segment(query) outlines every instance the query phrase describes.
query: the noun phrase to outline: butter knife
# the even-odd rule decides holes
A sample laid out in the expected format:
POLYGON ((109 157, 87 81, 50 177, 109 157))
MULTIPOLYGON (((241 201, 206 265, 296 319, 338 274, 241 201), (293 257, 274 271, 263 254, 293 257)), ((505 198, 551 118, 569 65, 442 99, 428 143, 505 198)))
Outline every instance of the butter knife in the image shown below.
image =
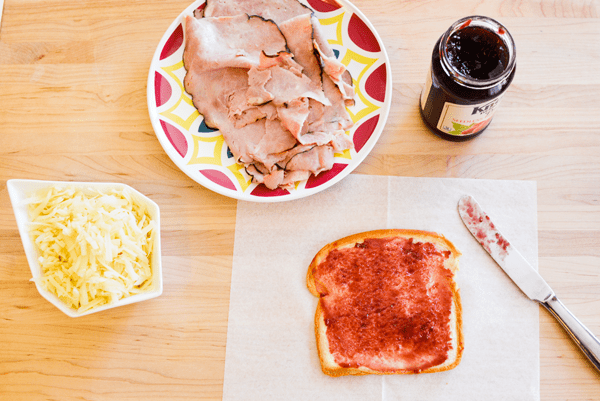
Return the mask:
POLYGON ((497 228, 473 197, 466 195, 461 198, 458 204, 458 212, 463 222, 474 237, 527 297, 537 302, 550 312, 558 321, 598 371, 600 371, 600 342, 589 329, 584 326, 559 300, 552 289, 533 267, 528 263, 518 251, 504 236, 497 228))

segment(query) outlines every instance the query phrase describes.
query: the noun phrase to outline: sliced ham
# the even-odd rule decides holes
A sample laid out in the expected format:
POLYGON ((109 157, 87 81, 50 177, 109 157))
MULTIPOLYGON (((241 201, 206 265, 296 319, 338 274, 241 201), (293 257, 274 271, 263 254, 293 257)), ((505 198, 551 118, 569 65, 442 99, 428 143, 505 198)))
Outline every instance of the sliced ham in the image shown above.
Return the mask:
POLYGON ((228 109, 228 116, 230 120, 232 120, 236 128, 241 128, 247 125, 264 118, 271 120, 277 118, 277 108, 271 103, 267 103, 262 105, 256 106, 249 105, 247 101, 247 90, 241 90, 232 94, 228 99, 227 105, 228 109))
MULTIPOLYGON (((268 154, 283 152, 294 147, 296 140, 289 131, 283 129, 279 121, 274 121, 264 118, 242 126, 236 126, 236 120, 230 118, 230 110, 227 103, 237 93, 246 91, 248 87, 248 79, 247 70, 238 68, 223 68, 217 70, 193 74, 188 73, 184 81, 186 89, 189 93, 193 93, 192 100, 195 106, 204 117, 207 125, 220 130, 226 142, 237 161, 244 163, 249 163, 266 158, 268 154)), ((263 111, 270 106, 266 106, 263 111)))
POLYGON ((259 65, 261 56, 263 52, 268 55, 275 55, 286 50, 286 41, 276 24, 272 21, 265 20, 257 16, 249 16, 244 14, 230 17, 210 18, 197 19, 191 16, 186 16, 186 47, 183 58, 186 69, 200 71, 209 71, 215 69, 228 67, 243 68, 249 68, 259 65))
POLYGON ((320 31, 320 25, 316 19, 309 14, 304 14, 285 21, 279 25, 282 32, 286 38, 290 51, 294 54, 294 58, 303 68, 303 72, 314 81, 320 82, 332 107, 325 107, 320 103, 310 100, 310 115, 305 119, 306 123, 302 132, 297 137, 301 144, 315 143, 321 145, 325 144, 332 140, 334 131, 349 129, 353 123, 346 109, 346 98, 354 98, 354 90, 345 86, 346 94, 342 94, 340 87, 336 88, 331 73, 338 80, 344 80, 348 73, 345 66, 337 61, 332 50, 320 31), (331 68, 322 71, 320 61, 316 54, 321 54, 331 68), (319 42, 324 50, 318 50, 319 42))
POLYGON ((264 165, 269 169, 278 162, 278 158, 271 156, 287 151, 296 145, 295 139, 287 130, 283 129, 278 120, 271 120, 261 119, 242 128, 236 128, 231 125, 226 125, 220 128, 221 133, 237 161, 243 164, 250 164, 258 162, 264 165))
POLYGON ((301 181, 307 180, 312 174, 310 171, 302 170, 293 171, 287 172, 282 181, 279 185, 285 188, 289 187, 293 187, 296 182, 301 181))
POLYGON ((321 146, 315 146, 308 150, 294 155, 287 163, 285 168, 289 171, 307 171, 315 175, 316 175, 323 171, 330 170, 333 166, 334 156, 333 147, 326 145, 321 146))
POLYGON ((323 119, 325 124, 323 129, 328 130, 335 130, 339 129, 346 130, 352 127, 353 122, 347 110, 344 102, 345 98, 341 93, 331 78, 324 74, 323 79, 323 89, 326 96, 333 106, 324 108, 324 114, 323 119))
MULTIPOLYGON (((270 72, 270 78, 265 82, 263 87, 266 92, 272 95, 272 102, 277 106, 282 106, 296 99, 303 98, 311 98, 325 105, 331 105, 325 94, 319 86, 305 75, 298 76, 293 71, 277 66, 273 66, 268 69, 270 72)), ((258 70, 253 68, 249 72, 250 77, 258 73, 263 73, 258 70)))
POLYGON ((303 73, 314 82, 320 83, 322 71, 319 61, 315 54, 315 49, 313 43, 313 27, 311 14, 303 14, 279 24, 280 29, 286 39, 288 47, 294 56, 294 60, 303 68, 303 73))
POLYGON ((283 125, 294 137, 298 139, 301 137, 303 128, 310 113, 309 106, 309 98, 299 98, 291 101, 282 106, 277 108, 277 114, 283 125))
POLYGON ((272 76, 271 69, 261 70, 255 68, 251 68, 248 73, 248 79, 249 87, 246 93, 246 101, 248 105, 261 105, 271 101, 274 99, 274 95, 267 90, 265 86, 272 76))
POLYGON ((272 58, 263 54, 259 67, 252 67, 249 71, 249 80, 248 102, 253 105, 258 105, 271 101, 277 106, 283 106, 297 99, 304 98, 311 98, 318 101, 323 104, 330 105, 329 101, 322 90, 320 80, 315 82, 302 73, 302 67, 292 59, 291 53, 281 53, 276 57, 272 58))
POLYGON ((345 131, 341 130, 334 133, 334 137, 330 144, 335 152, 342 152, 353 147, 353 143, 350 137, 346 133, 345 131))
POLYGON ((281 185, 284 180, 285 176, 285 171, 281 170, 276 170, 265 176, 263 178, 263 182, 267 188, 271 189, 275 189, 281 185))
POLYGON ((259 15, 267 19, 273 20, 278 24, 296 16, 312 12, 313 11, 296 0, 207 0, 203 15, 206 17, 211 17, 230 16, 242 14, 255 15, 259 15))
MULTIPOLYGON (((339 90, 328 75, 323 75, 323 84, 324 92, 330 101, 331 106, 327 107, 323 107, 317 103, 311 103, 310 114, 312 115, 307 118, 307 123, 303 129, 302 134, 297 137, 300 144, 307 144, 314 143, 320 145, 326 144, 336 139, 340 132, 344 132, 352 127, 353 122, 346 109, 344 100, 339 90)), ((343 141, 349 145, 346 149, 354 147, 351 141, 343 141)), ((338 146, 343 143, 339 141, 338 146)))
POLYGON ((260 61, 259 69, 263 70, 271 67, 278 66, 289 70, 299 77, 302 76, 302 66, 295 61, 293 53, 287 52, 280 52, 276 55, 271 56, 264 53, 262 55, 260 61))
POLYGON ((184 86, 186 90, 192 97, 193 102, 199 113, 203 115, 206 125, 213 128, 218 128, 229 120, 228 116, 229 112, 227 107, 228 99, 235 93, 239 91, 246 91, 248 87, 248 75, 246 69, 238 68, 222 68, 209 71, 197 71, 196 69, 188 68, 187 73, 184 79, 184 86))
POLYGON ((345 106, 354 96, 351 79, 344 65, 335 59, 333 52, 323 37, 310 10, 295 0, 208 0, 201 19, 186 17, 186 44, 184 52, 184 65, 187 71, 184 84, 199 112, 203 115, 208 126, 219 129, 237 162, 243 164, 255 183, 261 183, 271 189, 293 187, 295 183, 332 168, 335 154, 353 148, 352 140, 345 132, 354 124, 345 106))
POLYGON ((312 22, 314 27, 313 36, 313 41, 314 47, 320 57, 321 65, 324 71, 338 87, 347 106, 350 106, 354 104, 354 98, 355 92, 353 86, 352 78, 346 67, 335 58, 335 55, 324 36, 320 28, 320 24, 316 18, 312 16, 312 22))
POLYGON ((332 147, 328 145, 320 146, 304 146, 300 145, 289 151, 286 160, 282 162, 285 166, 285 170, 279 166, 275 166, 271 171, 267 173, 256 164, 245 169, 253 178, 257 183, 262 183, 270 189, 281 187, 287 188, 293 186, 295 182, 307 179, 312 175, 317 175, 321 172, 329 170, 333 167, 334 157, 334 151, 332 147))
POLYGON ((265 132, 261 139, 250 153, 253 159, 263 164, 268 169, 272 169, 272 168, 278 160, 277 157, 269 157, 269 156, 279 154, 293 148, 296 144, 295 138, 282 126, 280 121, 276 120, 259 120, 264 122, 265 132))

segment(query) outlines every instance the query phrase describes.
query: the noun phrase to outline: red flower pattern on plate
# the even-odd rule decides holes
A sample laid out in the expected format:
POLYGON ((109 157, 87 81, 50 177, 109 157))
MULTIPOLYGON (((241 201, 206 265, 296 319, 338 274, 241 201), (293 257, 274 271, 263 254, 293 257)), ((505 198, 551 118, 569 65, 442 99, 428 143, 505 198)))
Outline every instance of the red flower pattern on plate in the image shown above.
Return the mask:
POLYGON ((198 171, 208 179, 218 185, 234 191, 236 191, 236 187, 227 176, 223 173, 217 170, 211 169, 206 169, 198 171))
POLYGON ((366 51, 373 52, 379 52, 381 49, 377 40, 373 33, 366 24, 357 14, 353 14, 350 20, 348 27, 348 34, 351 39, 357 46, 366 51))
POLYGON ((173 54, 180 48, 183 43, 184 37, 182 24, 179 24, 172 34, 166 42, 161 52, 160 60, 166 59, 173 54))
POLYGON ((185 136, 179 129, 168 123, 160 119, 160 123, 163 130, 169 141, 174 148, 182 158, 185 158, 186 153, 187 155, 188 145, 185 136))

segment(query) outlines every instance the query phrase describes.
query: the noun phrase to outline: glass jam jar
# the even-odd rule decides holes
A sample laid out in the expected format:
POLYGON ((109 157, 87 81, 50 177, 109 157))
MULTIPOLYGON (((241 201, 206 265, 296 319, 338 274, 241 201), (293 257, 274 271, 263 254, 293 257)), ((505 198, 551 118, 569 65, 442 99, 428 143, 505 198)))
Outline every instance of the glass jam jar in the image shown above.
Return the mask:
POLYGON ((516 69, 516 48, 512 37, 506 28, 493 19, 482 16, 470 16, 455 22, 437 41, 433 49, 431 67, 420 98, 420 109, 423 119, 438 137, 452 141, 465 141, 478 136, 488 126, 503 95, 513 79, 516 69))

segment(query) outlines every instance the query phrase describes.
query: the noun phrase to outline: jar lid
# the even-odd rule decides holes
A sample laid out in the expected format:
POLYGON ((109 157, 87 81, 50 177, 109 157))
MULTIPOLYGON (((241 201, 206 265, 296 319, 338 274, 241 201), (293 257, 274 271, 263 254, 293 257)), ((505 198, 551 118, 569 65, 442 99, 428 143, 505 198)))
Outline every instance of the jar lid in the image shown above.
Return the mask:
POLYGON ((480 16, 469 16, 456 21, 444 34, 441 38, 439 48, 441 64, 444 71, 458 83, 464 86, 476 89, 487 89, 495 86, 510 76, 516 64, 516 49, 514 41, 507 29, 497 21, 488 17, 480 16))

